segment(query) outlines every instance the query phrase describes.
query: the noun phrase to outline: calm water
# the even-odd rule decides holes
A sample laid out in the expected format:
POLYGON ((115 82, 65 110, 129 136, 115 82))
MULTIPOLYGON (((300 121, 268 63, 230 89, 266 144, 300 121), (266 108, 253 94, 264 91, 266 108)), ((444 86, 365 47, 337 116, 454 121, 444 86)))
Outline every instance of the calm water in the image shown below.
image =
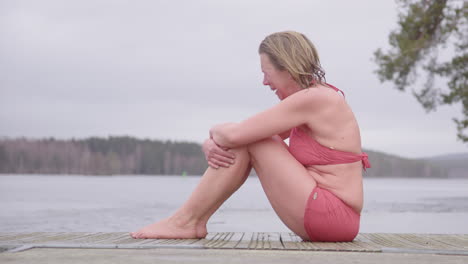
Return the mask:
MULTIPOLYGON (((43 231, 84 231, 93 232, 132 231, 142 226, 169 215, 186 199, 199 180, 199 177, 149 176, 116 176, 110 177, 86 176, 0 175, 0 232, 11 231, 20 232, 43 231)), ((365 205, 362 215, 361 232, 391 232, 434 233, 468 233, 468 180, 452 179, 388 179, 364 179, 365 205)), ((275 215, 264 194, 257 178, 251 176, 241 189, 231 197, 211 219, 207 227, 210 232, 256 232, 289 231, 275 215)))

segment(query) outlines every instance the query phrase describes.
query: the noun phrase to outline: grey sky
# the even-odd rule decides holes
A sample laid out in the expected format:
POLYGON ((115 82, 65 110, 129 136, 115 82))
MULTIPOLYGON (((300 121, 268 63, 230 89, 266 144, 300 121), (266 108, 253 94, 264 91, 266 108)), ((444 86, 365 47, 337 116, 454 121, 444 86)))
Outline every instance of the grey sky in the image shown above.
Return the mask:
POLYGON ((391 84, 381 84, 373 72, 376 67, 372 61, 372 53, 379 47, 387 47, 388 33, 396 27, 396 4, 392 1, 341 1, 337 0, 321 1, 183 1, 179 0, 165 1, 32 1, 2 0, 0 4, 0 130, 0 136, 15 137, 35 137, 82 138, 92 136, 127 135, 143 138, 200 141, 207 137, 209 127, 220 122, 239 121, 278 102, 276 96, 261 84, 262 78, 257 51, 259 43, 268 34, 284 30, 295 30, 305 33, 317 46, 328 82, 342 89, 360 124, 363 147, 408 157, 423 157, 456 152, 467 152, 467 146, 456 140, 455 125, 451 118, 459 115, 460 106, 440 108, 436 113, 426 114, 409 92, 401 93, 391 88, 391 84))

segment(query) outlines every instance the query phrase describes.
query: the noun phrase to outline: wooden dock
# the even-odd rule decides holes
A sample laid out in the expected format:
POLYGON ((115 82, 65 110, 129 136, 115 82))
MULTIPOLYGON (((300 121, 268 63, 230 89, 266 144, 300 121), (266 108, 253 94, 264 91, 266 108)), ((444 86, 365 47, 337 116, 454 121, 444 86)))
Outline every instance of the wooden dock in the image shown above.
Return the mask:
POLYGON ((432 234, 412 234, 366 233, 360 234, 353 242, 339 243, 304 242, 297 236, 292 233, 276 233, 272 232, 264 233, 260 232, 250 233, 227 232, 223 233, 209 233, 207 237, 203 239, 132 239, 128 233, 92 233, 48 232, 16 233, 0 232, 0 251, 18 252, 34 248, 67 248, 120 249, 149 249, 162 248, 185 249, 228 249, 296 251, 335 251, 346 252, 403 253, 455 255, 468 256, 468 234, 446 234, 442 235, 432 234))

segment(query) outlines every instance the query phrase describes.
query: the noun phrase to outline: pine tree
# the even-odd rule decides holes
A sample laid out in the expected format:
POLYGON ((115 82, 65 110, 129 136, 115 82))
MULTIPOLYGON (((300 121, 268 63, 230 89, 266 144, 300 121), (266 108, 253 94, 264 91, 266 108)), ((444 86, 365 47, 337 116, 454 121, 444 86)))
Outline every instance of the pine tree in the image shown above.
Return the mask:
POLYGON ((457 126, 457 137, 464 142, 468 142, 468 88, 467 84, 468 74, 468 2, 461 0, 398 0, 400 10, 398 21, 398 28, 389 35, 390 49, 386 52, 379 49, 373 54, 378 67, 376 72, 381 82, 392 81, 396 88, 403 91, 407 88, 413 87, 412 93, 427 112, 433 111, 440 105, 449 105, 461 102, 462 106, 462 117, 453 119, 457 126), (451 59, 446 61, 438 61, 440 52, 451 53, 451 59), (417 85, 418 74, 425 71, 426 78, 423 85, 417 85), (447 83, 442 87, 438 87, 439 83, 447 83), (439 78, 443 81, 435 81, 439 78))

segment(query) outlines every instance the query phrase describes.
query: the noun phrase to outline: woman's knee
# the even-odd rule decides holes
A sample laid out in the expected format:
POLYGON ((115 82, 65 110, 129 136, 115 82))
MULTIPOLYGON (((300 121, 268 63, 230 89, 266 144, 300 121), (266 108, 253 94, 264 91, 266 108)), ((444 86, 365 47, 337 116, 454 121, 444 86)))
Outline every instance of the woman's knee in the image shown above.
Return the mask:
POLYGON ((235 156, 235 160, 241 160, 250 159, 250 155, 248 151, 248 147, 246 146, 241 146, 243 147, 238 147, 230 149, 229 152, 233 153, 235 156))
POLYGON ((247 154, 248 150, 248 147, 246 146, 240 146, 242 147, 238 147, 229 149, 229 151, 237 155, 238 154, 247 154))

